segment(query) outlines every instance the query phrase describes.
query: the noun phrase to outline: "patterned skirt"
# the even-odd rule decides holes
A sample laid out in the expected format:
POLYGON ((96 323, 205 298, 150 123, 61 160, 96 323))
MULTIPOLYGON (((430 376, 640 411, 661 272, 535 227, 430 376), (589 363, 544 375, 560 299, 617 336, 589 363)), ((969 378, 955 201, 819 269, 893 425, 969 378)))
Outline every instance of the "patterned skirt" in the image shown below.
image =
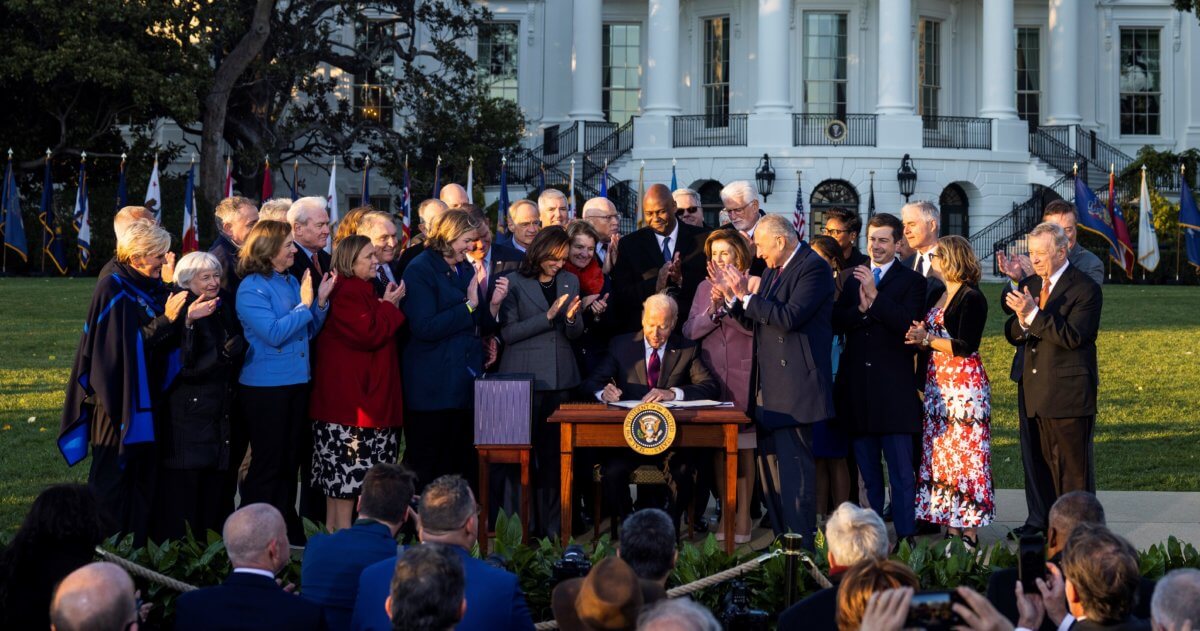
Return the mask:
POLYGON ((338 499, 352 499, 357 497, 367 471, 377 463, 396 463, 398 456, 398 430, 394 428, 366 428, 314 421, 313 426, 314 447, 312 461, 312 471, 313 485, 323 491, 327 497, 338 499))

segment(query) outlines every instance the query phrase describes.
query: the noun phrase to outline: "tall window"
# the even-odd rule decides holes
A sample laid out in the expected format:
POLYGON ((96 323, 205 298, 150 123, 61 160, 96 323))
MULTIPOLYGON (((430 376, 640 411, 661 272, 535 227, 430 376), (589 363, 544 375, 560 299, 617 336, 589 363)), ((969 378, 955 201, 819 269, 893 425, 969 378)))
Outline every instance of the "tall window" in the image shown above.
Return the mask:
POLYGON ((825 180, 815 187, 810 197, 810 215, 812 230, 812 234, 818 234, 825 224, 825 215, 828 210, 835 207, 842 207, 858 213, 859 197, 857 191, 850 183, 843 180, 825 180))
POLYGON ((1019 118, 1037 124, 1040 119, 1040 46, 1039 29, 1035 27, 1016 28, 1016 106, 1019 118))
POLYGON ((1147 28, 1121 28, 1120 33, 1120 133, 1124 135, 1156 135, 1160 133, 1161 76, 1160 59, 1160 30, 1147 28))
POLYGON ((804 92, 805 112, 812 114, 832 114, 844 121, 847 107, 847 15, 843 13, 804 12, 804 92))
POLYGON ((360 55, 369 60, 369 65, 364 72, 355 76, 354 93, 354 110, 357 115, 368 120, 389 124, 392 119, 394 100, 393 86, 395 65, 392 51, 387 47, 393 32, 392 23, 376 20, 360 19, 356 26, 355 46, 360 55))
POLYGON ((607 121, 622 125, 639 112, 640 79, 641 75, 640 58, 640 24, 605 24, 603 28, 602 57, 603 71, 602 105, 607 121))
POLYGON ((922 116, 939 116, 939 100, 941 88, 940 73, 940 22, 928 19, 920 19, 918 33, 918 57, 919 111, 922 116))
POLYGON ((519 48, 518 29, 519 25, 515 22, 495 22, 481 26, 479 31, 477 65, 477 78, 491 97, 509 99, 516 104, 518 98, 518 52, 519 48))
POLYGON ((703 74, 704 108, 707 127, 727 127, 729 123, 729 61, 730 43, 729 30, 730 18, 726 16, 704 19, 704 70, 703 74))

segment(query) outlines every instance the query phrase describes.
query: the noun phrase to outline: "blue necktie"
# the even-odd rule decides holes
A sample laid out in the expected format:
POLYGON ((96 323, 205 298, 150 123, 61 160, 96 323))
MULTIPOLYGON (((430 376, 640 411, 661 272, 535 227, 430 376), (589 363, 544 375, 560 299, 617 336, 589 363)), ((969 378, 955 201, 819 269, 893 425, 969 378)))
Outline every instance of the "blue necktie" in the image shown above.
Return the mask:
POLYGON ((662 252, 664 263, 669 263, 672 258, 671 252, 669 247, 670 237, 664 237, 662 248, 662 252))
POLYGON ((872 269, 872 272, 874 279, 875 284, 878 285, 881 279, 881 268, 876 267, 872 269))

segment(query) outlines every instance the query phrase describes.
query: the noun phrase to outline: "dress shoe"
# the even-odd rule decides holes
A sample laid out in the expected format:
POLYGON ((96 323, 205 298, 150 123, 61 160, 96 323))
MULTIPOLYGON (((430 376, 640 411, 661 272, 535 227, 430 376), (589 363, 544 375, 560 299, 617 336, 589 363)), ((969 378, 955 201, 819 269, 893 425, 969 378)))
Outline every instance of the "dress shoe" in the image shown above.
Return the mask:
POLYGON ((1027 524, 1026 524, 1013 529, 1008 533, 1008 537, 1013 540, 1018 540, 1023 537, 1037 535, 1044 535, 1045 533, 1044 529, 1027 524))
POLYGON ((916 529, 914 534, 919 535, 933 535, 942 533, 941 526, 937 524, 927 521, 919 520, 915 522, 916 529))

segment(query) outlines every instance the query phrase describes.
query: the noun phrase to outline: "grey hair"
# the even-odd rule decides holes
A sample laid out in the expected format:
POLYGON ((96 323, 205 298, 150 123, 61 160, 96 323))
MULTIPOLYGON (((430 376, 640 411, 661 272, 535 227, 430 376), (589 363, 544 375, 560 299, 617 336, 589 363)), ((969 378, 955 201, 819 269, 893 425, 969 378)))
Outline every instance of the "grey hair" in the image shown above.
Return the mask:
POLYGON ((594 197, 587 200, 584 205, 582 211, 582 216, 586 218, 587 211, 592 210, 604 210, 606 209, 613 212, 616 212, 616 208, 614 203, 606 197, 594 197))
POLYGON ((287 198, 274 198, 263 203, 259 211, 259 219, 264 220, 287 221, 287 214, 293 202, 287 198))
POLYGON ((932 202, 925 200, 921 200, 905 204, 901 210, 901 215, 907 209, 913 209, 918 212, 928 221, 936 222, 940 224, 940 211, 932 202))
POLYGON ((1181 629, 1186 622, 1191 622, 1193 628, 1200 628, 1200 571, 1191 567, 1172 571, 1159 580, 1154 590, 1150 605, 1152 621, 1157 625, 1171 629, 1181 629))
POLYGON ((438 205, 441 205, 441 212, 444 212, 450 208, 438 198, 432 198, 421 202, 418 208, 418 215, 421 222, 428 224, 432 221, 429 216, 430 209, 438 205))
POLYGON ((648 297, 643 303, 643 313, 652 309, 668 309, 673 315, 677 319, 679 311, 678 306, 674 298, 664 293, 656 293, 648 297))
POLYGON ((693 631, 720 631, 722 627, 711 612, 705 607, 686 597, 664 599, 645 609, 638 618, 637 631, 670 631, 676 629, 687 629, 693 631))
POLYGON ((366 236, 369 231, 377 225, 389 223, 395 227, 395 219, 389 213, 382 211, 371 211, 363 215, 361 219, 357 230, 357 234, 366 236))
POLYGON ((1056 249, 1061 249, 1066 250, 1069 246, 1069 240, 1063 228, 1054 223, 1048 222, 1044 222, 1039 224, 1029 233, 1028 237, 1038 237, 1046 235, 1051 235, 1056 249))
POLYGON ((680 188, 672 192, 672 197, 686 196, 695 202, 695 206, 699 206, 701 202, 700 194, 695 190, 691 188, 680 188))
POLYGON ((759 201, 757 192, 749 181, 739 180, 727 184, 720 192, 720 196, 723 203, 727 203, 731 200, 738 200, 743 205, 759 201))
POLYGON ((218 259, 213 255, 207 252, 195 251, 182 256, 176 265, 174 278, 177 285, 185 288, 197 274, 207 271, 215 271, 220 272, 222 268, 218 259))
POLYGON ((566 194, 557 189, 551 188, 547 188, 537 197, 537 205, 540 212, 547 203, 553 198, 560 198, 566 200, 566 194))
POLYGON ((302 197, 293 202, 289 208, 286 218, 288 223, 294 226, 297 224, 307 224, 310 219, 310 213, 316 209, 325 211, 328 203, 324 197, 312 196, 307 197, 302 197))
POLYGON ((848 567, 865 560, 882 560, 888 557, 889 541, 886 527, 879 515, 873 510, 856 506, 849 502, 845 502, 836 509, 827 521, 826 528, 827 549, 838 565, 848 567))
POLYGON ((146 220, 156 223, 153 212, 144 206, 125 206, 116 213, 113 220, 113 225, 115 237, 119 241, 128 229, 135 221, 146 220))
POLYGON ((784 236, 790 244, 798 241, 798 235, 790 220, 782 215, 768 213, 760 219, 755 229, 756 233, 761 232, 768 236, 784 236))
POLYGON ((252 566, 264 559, 269 544, 273 541, 281 542, 285 548, 288 544, 286 528, 282 514, 272 505, 264 503, 254 503, 239 509, 229 516, 224 523, 222 535, 230 561, 235 568, 252 566))

